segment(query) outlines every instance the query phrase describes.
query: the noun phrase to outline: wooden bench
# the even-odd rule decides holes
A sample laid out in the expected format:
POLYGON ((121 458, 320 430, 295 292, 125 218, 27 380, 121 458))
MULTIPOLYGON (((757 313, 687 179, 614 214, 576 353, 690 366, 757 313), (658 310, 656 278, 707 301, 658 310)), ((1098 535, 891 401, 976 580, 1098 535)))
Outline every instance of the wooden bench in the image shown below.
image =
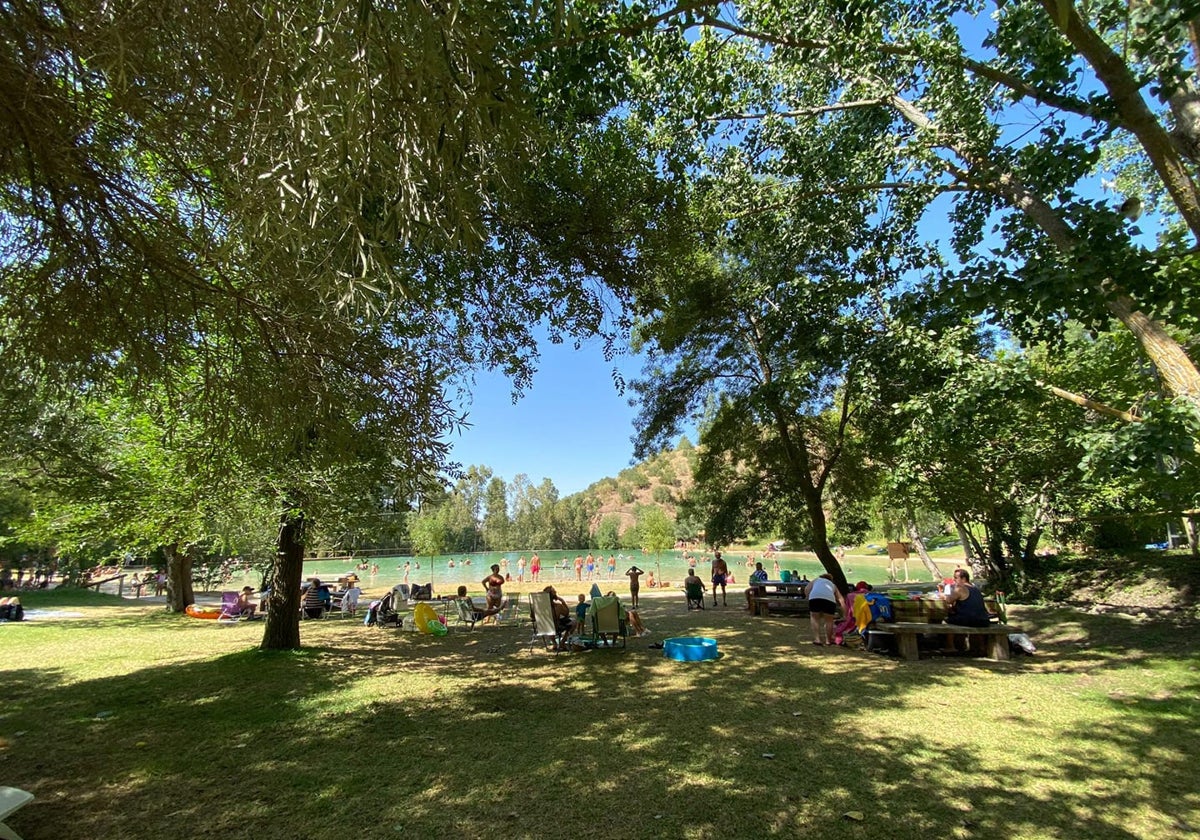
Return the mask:
POLYGON ((970 639, 976 638, 986 642, 986 657, 1004 662, 1010 659, 1009 634, 1024 632, 1020 628, 1003 624, 993 624, 986 627, 969 627, 950 624, 939 624, 901 621, 888 623, 880 622, 876 624, 875 629, 895 636, 900 657, 906 660, 919 660, 918 636, 927 634, 948 635, 966 635, 970 639))
POLYGON ((757 615, 761 617, 767 617, 771 613, 784 613, 808 616, 810 612, 808 599, 800 597, 775 595, 768 595, 755 599, 757 615))

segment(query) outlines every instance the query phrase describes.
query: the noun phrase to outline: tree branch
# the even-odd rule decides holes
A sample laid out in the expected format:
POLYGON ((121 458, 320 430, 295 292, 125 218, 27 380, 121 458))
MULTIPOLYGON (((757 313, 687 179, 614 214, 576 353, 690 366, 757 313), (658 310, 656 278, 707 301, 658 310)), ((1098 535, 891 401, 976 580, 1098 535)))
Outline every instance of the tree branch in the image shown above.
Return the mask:
POLYGON ((879 106, 889 104, 889 100, 885 98, 873 98, 875 99, 856 100, 821 106, 816 106, 788 111, 756 113, 739 113, 720 115, 707 118, 708 122, 714 122, 738 120, 757 120, 775 116, 785 118, 808 116, 863 107, 879 106))
POLYGON ((1089 398, 1046 383, 1040 380, 1035 380, 1036 385, 1054 396, 1064 399, 1077 405, 1107 416, 1129 423, 1142 422, 1143 418, 1133 413, 1112 407, 1089 398))

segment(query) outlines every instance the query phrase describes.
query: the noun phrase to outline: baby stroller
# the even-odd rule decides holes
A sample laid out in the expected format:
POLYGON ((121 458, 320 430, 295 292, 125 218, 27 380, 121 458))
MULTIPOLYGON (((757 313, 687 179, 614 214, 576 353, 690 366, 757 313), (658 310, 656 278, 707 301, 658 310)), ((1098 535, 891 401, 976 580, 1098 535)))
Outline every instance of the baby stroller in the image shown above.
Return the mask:
POLYGON ((395 607, 396 593, 394 589, 380 600, 372 602, 367 611, 364 620, 364 625, 368 626, 375 625, 384 627, 389 626, 397 626, 400 622, 400 616, 395 607))

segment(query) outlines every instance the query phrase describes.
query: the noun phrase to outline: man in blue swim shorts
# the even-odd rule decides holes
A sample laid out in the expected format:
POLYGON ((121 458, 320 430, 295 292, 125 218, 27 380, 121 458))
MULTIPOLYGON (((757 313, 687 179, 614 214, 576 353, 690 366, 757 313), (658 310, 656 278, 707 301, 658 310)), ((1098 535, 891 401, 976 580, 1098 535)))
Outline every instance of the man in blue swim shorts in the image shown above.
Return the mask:
POLYGON ((718 585, 720 587, 722 595, 722 604, 727 606, 726 595, 726 583, 729 572, 726 561, 722 557, 720 550, 714 552, 715 559, 712 564, 712 579, 714 599, 713 606, 717 606, 716 594, 718 585))

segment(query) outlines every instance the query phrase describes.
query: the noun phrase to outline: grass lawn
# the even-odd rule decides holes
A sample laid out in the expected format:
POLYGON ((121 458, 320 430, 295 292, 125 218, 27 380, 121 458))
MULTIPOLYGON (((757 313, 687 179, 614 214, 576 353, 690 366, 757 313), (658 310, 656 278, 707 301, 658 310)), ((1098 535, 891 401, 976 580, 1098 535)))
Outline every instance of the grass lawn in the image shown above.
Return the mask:
POLYGON ((9 821, 25 840, 79 838, 519 837, 657 837, 714 838, 806 835, 853 838, 1184 838, 1200 833, 1200 629, 1119 616, 1030 607, 1010 610, 1041 648, 1036 656, 1008 663, 950 657, 906 663, 863 652, 812 647, 805 626, 793 618, 754 619, 733 605, 688 615, 682 595, 643 599, 643 615, 654 636, 629 640, 628 650, 528 654, 526 627, 484 627, 439 638, 366 627, 349 619, 305 622, 302 653, 260 654, 261 622, 223 626, 92 593, 48 592, 22 598, 29 608, 78 613, 0 626, 0 783, 31 790, 38 798, 9 821), (675 634, 717 637, 722 658, 702 663, 673 663, 647 645, 675 634))

